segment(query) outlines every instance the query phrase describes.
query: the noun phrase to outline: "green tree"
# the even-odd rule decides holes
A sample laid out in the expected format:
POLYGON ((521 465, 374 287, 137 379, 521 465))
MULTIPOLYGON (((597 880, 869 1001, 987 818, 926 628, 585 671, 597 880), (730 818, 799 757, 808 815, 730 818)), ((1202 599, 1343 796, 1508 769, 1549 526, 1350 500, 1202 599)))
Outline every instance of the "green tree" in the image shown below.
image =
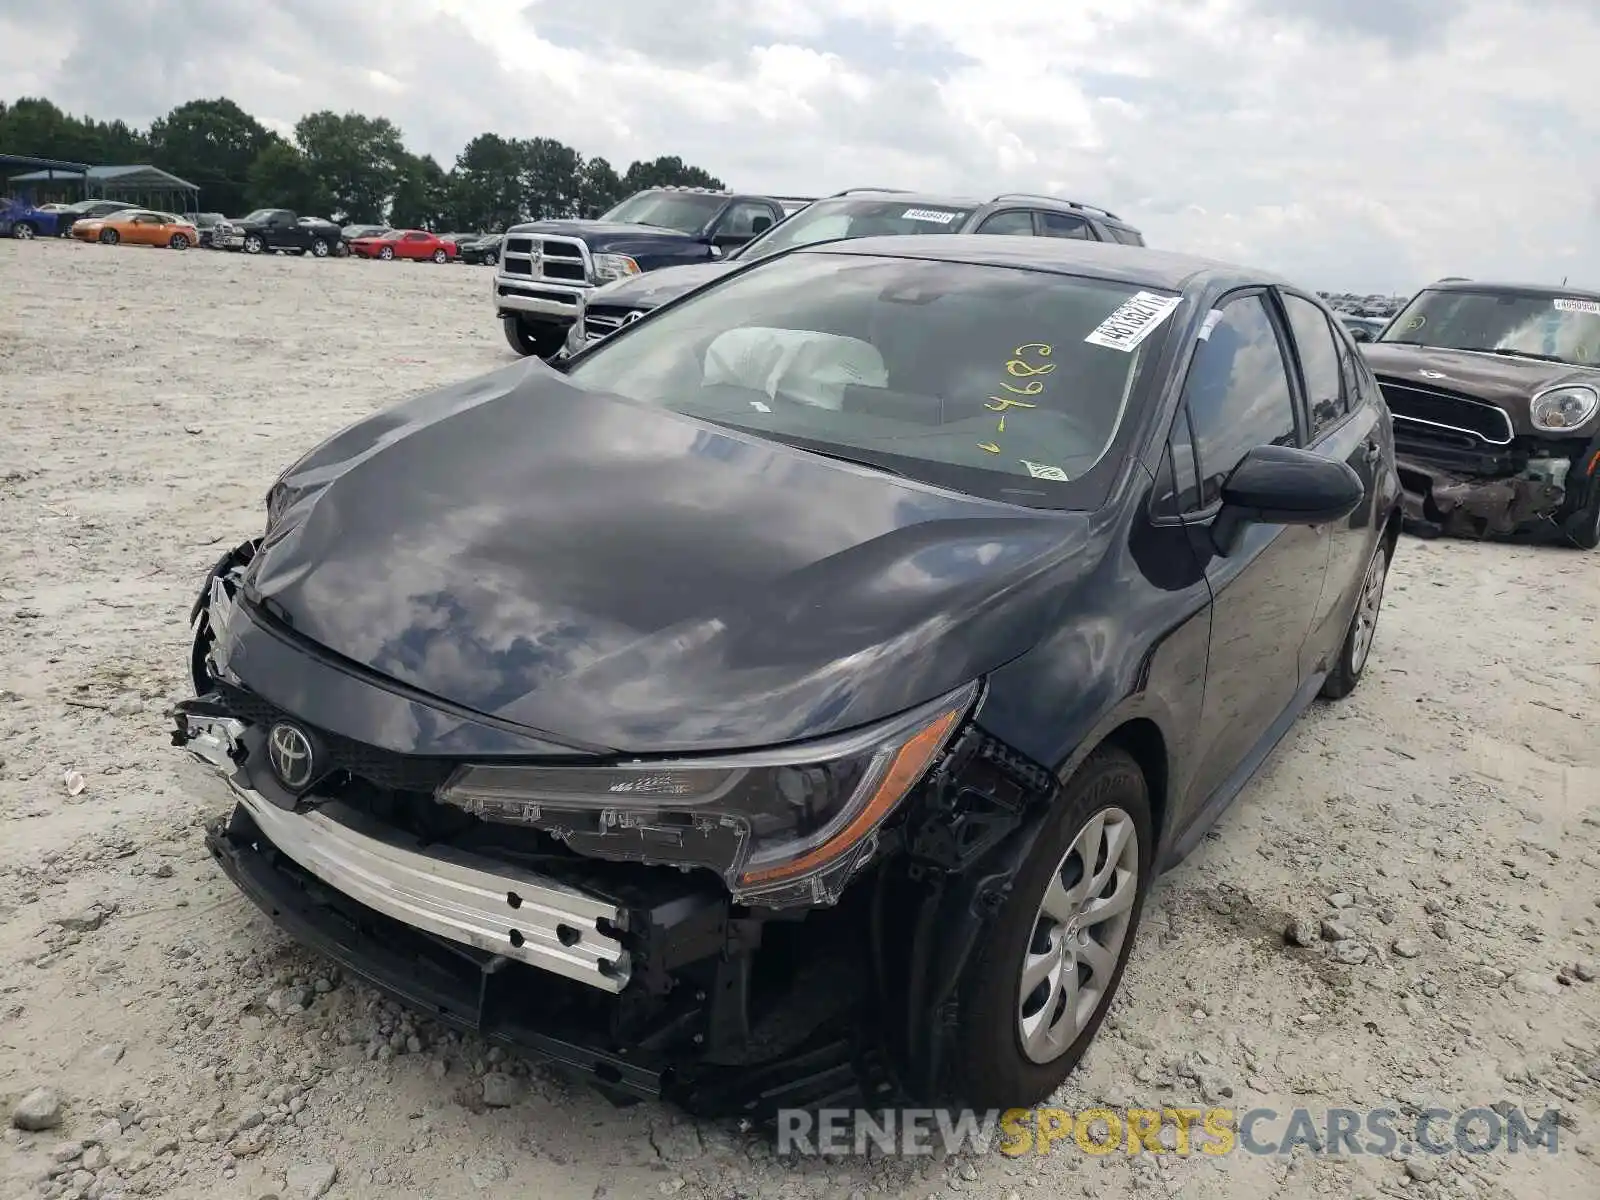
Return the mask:
POLYGON ((686 165, 679 156, 663 156, 649 161, 636 161, 629 166, 622 178, 622 190, 625 195, 648 188, 668 186, 698 187, 722 190, 726 186, 721 180, 698 167, 686 165))
POLYGON ((381 220, 388 207, 407 156, 399 128, 386 118, 373 118, 354 113, 337 114, 326 110, 305 116, 295 125, 295 137, 339 220, 366 222, 381 220))
POLYGON ((431 156, 416 157, 407 155, 401 167, 389 213, 388 223, 397 228, 414 228, 445 232, 455 218, 449 177, 431 156))
POLYGON ((591 219, 599 216, 625 197, 622 181, 608 160, 602 157, 589 159, 583 166, 579 189, 579 215, 591 219))
POLYGON ((289 208, 302 215, 324 215, 329 209, 328 196, 306 156, 296 147, 276 138, 257 156, 248 169, 245 208, 272 207, 289 208))
POLYGON ((520 152, 517 143, 486 132, 470 140, 457 157, 451 176, 452 205, 457 221, 465 228, 501 231, 526 217, 522 197, 520 152))
POLYGON ((151 125, 149 139, 153 164, 200 186, 206 208, 231 213, 241 212, 246 204, 250 167, 277 137, 230 99, 220 98, 212 100, 193 100, 179 106, 151 125))
POLYGON ((522 210, 535 219, 567 218, 577 214, 580 198, 583 158, 576 150, 554 139, 538 137, 518 142, 521 164, 522 210))

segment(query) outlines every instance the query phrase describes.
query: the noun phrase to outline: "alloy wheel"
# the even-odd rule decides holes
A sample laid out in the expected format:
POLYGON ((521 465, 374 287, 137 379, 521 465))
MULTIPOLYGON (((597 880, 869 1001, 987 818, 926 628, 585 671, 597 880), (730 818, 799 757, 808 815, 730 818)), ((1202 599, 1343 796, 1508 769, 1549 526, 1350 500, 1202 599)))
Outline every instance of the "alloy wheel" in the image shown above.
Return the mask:
POLYGON ((1138 832, 1132 817, 1120 807, 1109 807, 1094 814, 1079 832, 1052 875, 1040 904, 1020 974, 1017 1032, 1025 1056, 1034 1063, 1050 1063, 1067 1052, 1106 999, 1130 928, 1132 912, 1140 885, 1138 832))
POLYGON ((1351 653, 1351 670, 1358 674, 1363 670, 1373 643, 1386 583, 1388 560, 1384 545, 1380 543, 1365 578, 1356 614, 1351 653))
POLYGON ((23 240, 33 240, 35 233, 33 226, 27 222, 20 222, 13 226, 13 235, 16 239, 23 240))

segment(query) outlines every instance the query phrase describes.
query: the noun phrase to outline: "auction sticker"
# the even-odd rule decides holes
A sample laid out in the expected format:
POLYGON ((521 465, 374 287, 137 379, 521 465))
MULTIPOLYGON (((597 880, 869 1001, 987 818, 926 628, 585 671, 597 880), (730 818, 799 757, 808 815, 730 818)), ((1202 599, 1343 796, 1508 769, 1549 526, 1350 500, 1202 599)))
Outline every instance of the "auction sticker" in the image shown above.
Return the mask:
POLYGON ((1553 305, 1558 311, 1579 312, 1593 314, 1600 314, 1600 301, 1569 298, 1556 298, 1553 305))
POLYGON ((953 221, 958 214, 956 212, 914 208, 903 211, 901 219, 928 222, 946 225, 953 221))
POLYGON ((1084 339, 1086 343, 1130 353, 1152 332, 1166 320, 1181 302, 1181 296, 1162 296, 1141 290, 1121 305, 1084 339))
POLYGON ((1060 481, 1068 481, 1069 477, 1064 470, 1057 466, 1035 463, 1025 460, 1019 460, 1033 478, 1060 481))

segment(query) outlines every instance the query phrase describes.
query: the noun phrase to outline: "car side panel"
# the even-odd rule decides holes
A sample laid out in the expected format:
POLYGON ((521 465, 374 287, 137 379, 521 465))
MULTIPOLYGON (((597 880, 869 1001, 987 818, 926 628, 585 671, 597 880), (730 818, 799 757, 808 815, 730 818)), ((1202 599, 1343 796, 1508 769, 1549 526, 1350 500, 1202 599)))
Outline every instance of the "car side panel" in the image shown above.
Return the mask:
POLYGON ((1167 789, 1157 802, 1170 826, 1194 765, 1189 733, 1198 726, 1203 701, 1210 627, 1210 592, 1180 526, 1153 531, 1144 516, 1151 481, 1142 467, 1132 467, 1125 497, 1104 510, 1087 555, 1101 554, 1099 566, 1064 596, 1056 624, 1029 653, 997 670, 977 718, 992 733, 1066 779, 1104 738, 1132 720, 1150 721, 1165 742, 1167 789))

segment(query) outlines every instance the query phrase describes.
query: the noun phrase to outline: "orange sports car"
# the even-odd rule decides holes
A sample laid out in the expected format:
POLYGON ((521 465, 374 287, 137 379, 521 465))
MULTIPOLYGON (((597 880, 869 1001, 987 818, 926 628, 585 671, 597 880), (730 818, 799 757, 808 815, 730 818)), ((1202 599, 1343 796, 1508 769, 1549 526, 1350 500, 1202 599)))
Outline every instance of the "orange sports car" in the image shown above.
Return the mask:
POLYGON ((112 244, 123 242, 134 244, 162 246, 182 250, 198 244, 199 237, 197 227, 186 219, 169 213, 140 209, 129 209, 97 218, 79 220, 72 225, 71 234, 76 239, 112 244))

